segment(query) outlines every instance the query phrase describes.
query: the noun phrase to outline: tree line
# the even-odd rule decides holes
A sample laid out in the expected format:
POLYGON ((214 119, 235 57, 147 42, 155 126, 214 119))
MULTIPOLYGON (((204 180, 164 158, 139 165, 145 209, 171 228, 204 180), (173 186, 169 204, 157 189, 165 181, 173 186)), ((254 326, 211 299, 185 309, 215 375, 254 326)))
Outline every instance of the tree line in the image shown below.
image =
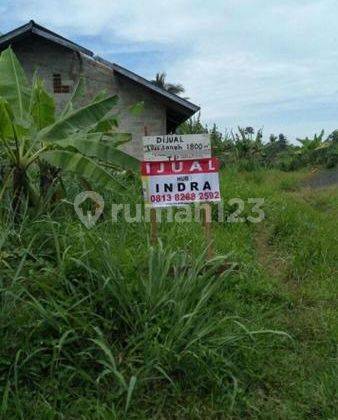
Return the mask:
POLYGON ((242 169, 249 170, 253 170, 260 167, 275 168, 287 171, 296 170, 306 166, 313 165, 323 166, 327 168, 332 168, 338 165, 338 130, 333 131, 330 135, 326 136, 324 130, 310 138, 297 138, 297 144, 292 144, 282 132, 279 135, 271 134, 267 142, 263 142, 263 129, 256 130, 252 127, 238 127, 237 131, 230 130, 230 131, 221 132, 215 123, 211 128, 202 123, 200 115, 183 123, 177 130, 179 134, 196 134, 209 133, 211 137, 212 148, 214 155, 218 157, 223 165, 228 164, 238 164, 242 169))

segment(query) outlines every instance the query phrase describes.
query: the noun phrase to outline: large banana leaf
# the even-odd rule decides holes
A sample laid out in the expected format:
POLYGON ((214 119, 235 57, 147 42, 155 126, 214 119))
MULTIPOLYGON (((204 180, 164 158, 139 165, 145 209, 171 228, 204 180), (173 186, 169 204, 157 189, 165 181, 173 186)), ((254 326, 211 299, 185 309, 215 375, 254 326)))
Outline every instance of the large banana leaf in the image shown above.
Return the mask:
POLYGON ((10 47, 1 53, 0 58, 0 96, 6 99, 10 105, 17 120, 21 123, 27 119, 30 101, 30 89, 23 68, 10 47))
POLYGON ((109 97, 109 95, 105 89, 104 89, 100 91, 95 95, 95 96, 92 101, 92 102, 96 102, 100 100, 107 99, 105 98, 109 97))
POLYGON ((96 124, 92 130, 94 132, 110 132, 118 127, 118 119, 116 115, 108 115, 102 119, 96 124))
POLYGON ((81 75, 77 84, 73 90, 72 94, 69 100, 61 113, 61 117, 63 117, 70 114, 70 113, 74 111, 74 105, 76 105, 79 101, 85 97, 86 91, 86 87, 85 78, 81 75))
POLYGON ((130 142, 132 139, 132 135, 129 133, 103 133, 102 141, 117 147, 126 143, 130 142))
POLYGON ((80 139, 77 137, 70 137, 56 143, 62 147, 70 147, 74 148, 79 152, 91 158, 95 158, 119 167, 132 170, 137 171, 139 167, 139 161, 133 157, 118 149, 108 142, 104 142, 100 141, 98 137, 91 136, 91 137, 80 139))
POLYGON ((64 139, 73 134, 79 131, 88 131, 94 127, 112 108, 116 103, 118 99, 116 95, 92 103, 81 108, 69 114, 62 117, 52 125, 42 130, 38 133, 38 140, 43 141, 52 140, 59 140, 64 139))
POLYGON ((12 125, 13 116, 10 109, 8 102, 4 99, 0 97, 0 140, 12 139, 14 138, 13 129, 13 123, 12 125))
POLYGON ((131 114, 135 116, 139 116, 143 111, 144 113, 144 101, 141 101, 129 107, 129 110, 131 114))
POLYGON ((82 155, 81 154, 63 150, 52 150, 41 153, 40 158, 52 165, 59 168, 64 171, 73 173, 92 181, 105 185, 115 183, 121 184, 107 171, 99 165, 89 158, 82 155))
POLYGON ((43 80, 36 78, 33 85, 31 103, 31 109, 30 111, 38 131, 54 123, 55 121, 55 103, 54 98, 50 96, 47 92, 44 87, 43 80))
POLYGON ((80 132, 68 137, 64 139, 57 140, 48 142, 48 140, 46 143, 62 145, 62 147, 66 147, 68 145, 72 145, 76 142, 80 142, 85 140, 89 140, 95 142, 101 142, 109 145, 116 148, 122 145, 131 141, 132 137, 130 133, 108 133, 96 132, 82 133, 80 132))
POLYGON ((316 146, 315 150, 319 150, 328 148, 332 146, 333 145, 329 142, 328 141, 324 142, 317 147, 316 146))

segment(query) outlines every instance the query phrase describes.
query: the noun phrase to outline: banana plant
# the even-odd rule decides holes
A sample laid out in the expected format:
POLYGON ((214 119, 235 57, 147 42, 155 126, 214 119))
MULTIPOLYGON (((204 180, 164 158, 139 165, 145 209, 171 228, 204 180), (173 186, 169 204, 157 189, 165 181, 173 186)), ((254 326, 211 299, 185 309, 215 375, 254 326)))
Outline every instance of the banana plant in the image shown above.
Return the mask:
POLYGON ((301 143, 302 145, 301 154, 305 154, 312 151, 320 149, 323 145, 324 130, 323 129, 319 135, 315 134, 313 139, 311 139, 307 137, 304 139, 297 138, 297 141, 301 143))
POLYGON ((6 163, 7 172, 4 177, 7 185, 13 185, 13 208, 18 208, 22 195, 26 195, 34 205, 38 205, 41 200, 41 194, 34 181, 37 173, 43 174, 49 171, 53 179, 59 171, 73 173, 82 178, 108 186, 112 186, 117 182, 116 171, 123 169, 137 170, 139 161, 118 149, 120 145, 132 139, 130 134, 117 132, 118 122, 112 111, 118 100, 117 95, 109 96, 101 92, 87 105, 79 107, 78 103, 84 93, 84 82, 81 78, 64 110, 57 115, 54 97, 50 96, 44 87, 43 81, 35 74, 31 86, 28 82, 23 69, 12 49, 8 48, 0 54, 0 156, 2 161, 6 163))

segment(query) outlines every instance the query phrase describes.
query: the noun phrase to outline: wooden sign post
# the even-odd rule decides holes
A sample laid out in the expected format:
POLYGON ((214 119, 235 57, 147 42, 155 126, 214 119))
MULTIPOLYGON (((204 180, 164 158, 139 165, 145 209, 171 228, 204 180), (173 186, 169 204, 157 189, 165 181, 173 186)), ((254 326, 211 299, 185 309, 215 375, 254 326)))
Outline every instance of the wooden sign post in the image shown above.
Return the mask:
POLYGON ((151 232, 150 241, 151 245, 155 246, 157 244, 158 240, 157 218, 156 208, 151 208, 150 211, 150 216, 151 232))
POLYGON ((207 247, 207 259, 209 260, 213 258, 214 256, 212 240, 211 223, 212 225, 212 209, 210 204, 207 202, 204 206, 204 229, 207 247))
MULTIPOLYGON (((204 212, 203 222, 207 248, 207 256, 210 260, 213 256, 211 225, 212 220, 211 203, 221 201, 218 175, 219 163, 216 158, 211 157, 210 135, 203 134, 201 135, 188 135, 146 136, 143 139, 144 160, 141 165, 141 172, 145 203, 150 206, 150 213, 151 233, 150 238, 152 246, 157 243, 157 218, 156 209, 167 207, 200 203, 204 203, 204 212)), ((145 126, 145 135, 148 130, 145 126)))

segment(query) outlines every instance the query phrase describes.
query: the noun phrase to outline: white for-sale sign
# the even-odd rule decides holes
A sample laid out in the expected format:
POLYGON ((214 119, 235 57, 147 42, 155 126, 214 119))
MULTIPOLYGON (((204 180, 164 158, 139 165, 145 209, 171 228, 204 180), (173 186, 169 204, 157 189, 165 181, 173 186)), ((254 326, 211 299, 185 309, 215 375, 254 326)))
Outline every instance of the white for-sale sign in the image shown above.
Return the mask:
POLYGON ((215 158, 177 161, 142 162, 141 167, 141 172, 145 202, 153 207, 164 207, 205 202, 216 202, 221 201, 218 175, 219 161, 215 158))
POLYGON ((200 134, 182 135, 175 134, 171 135, 147 136, 143 137, 143 161, 164 161, 181 160, 202 159, 211 157, 211 153, 210 134, 200 134))

